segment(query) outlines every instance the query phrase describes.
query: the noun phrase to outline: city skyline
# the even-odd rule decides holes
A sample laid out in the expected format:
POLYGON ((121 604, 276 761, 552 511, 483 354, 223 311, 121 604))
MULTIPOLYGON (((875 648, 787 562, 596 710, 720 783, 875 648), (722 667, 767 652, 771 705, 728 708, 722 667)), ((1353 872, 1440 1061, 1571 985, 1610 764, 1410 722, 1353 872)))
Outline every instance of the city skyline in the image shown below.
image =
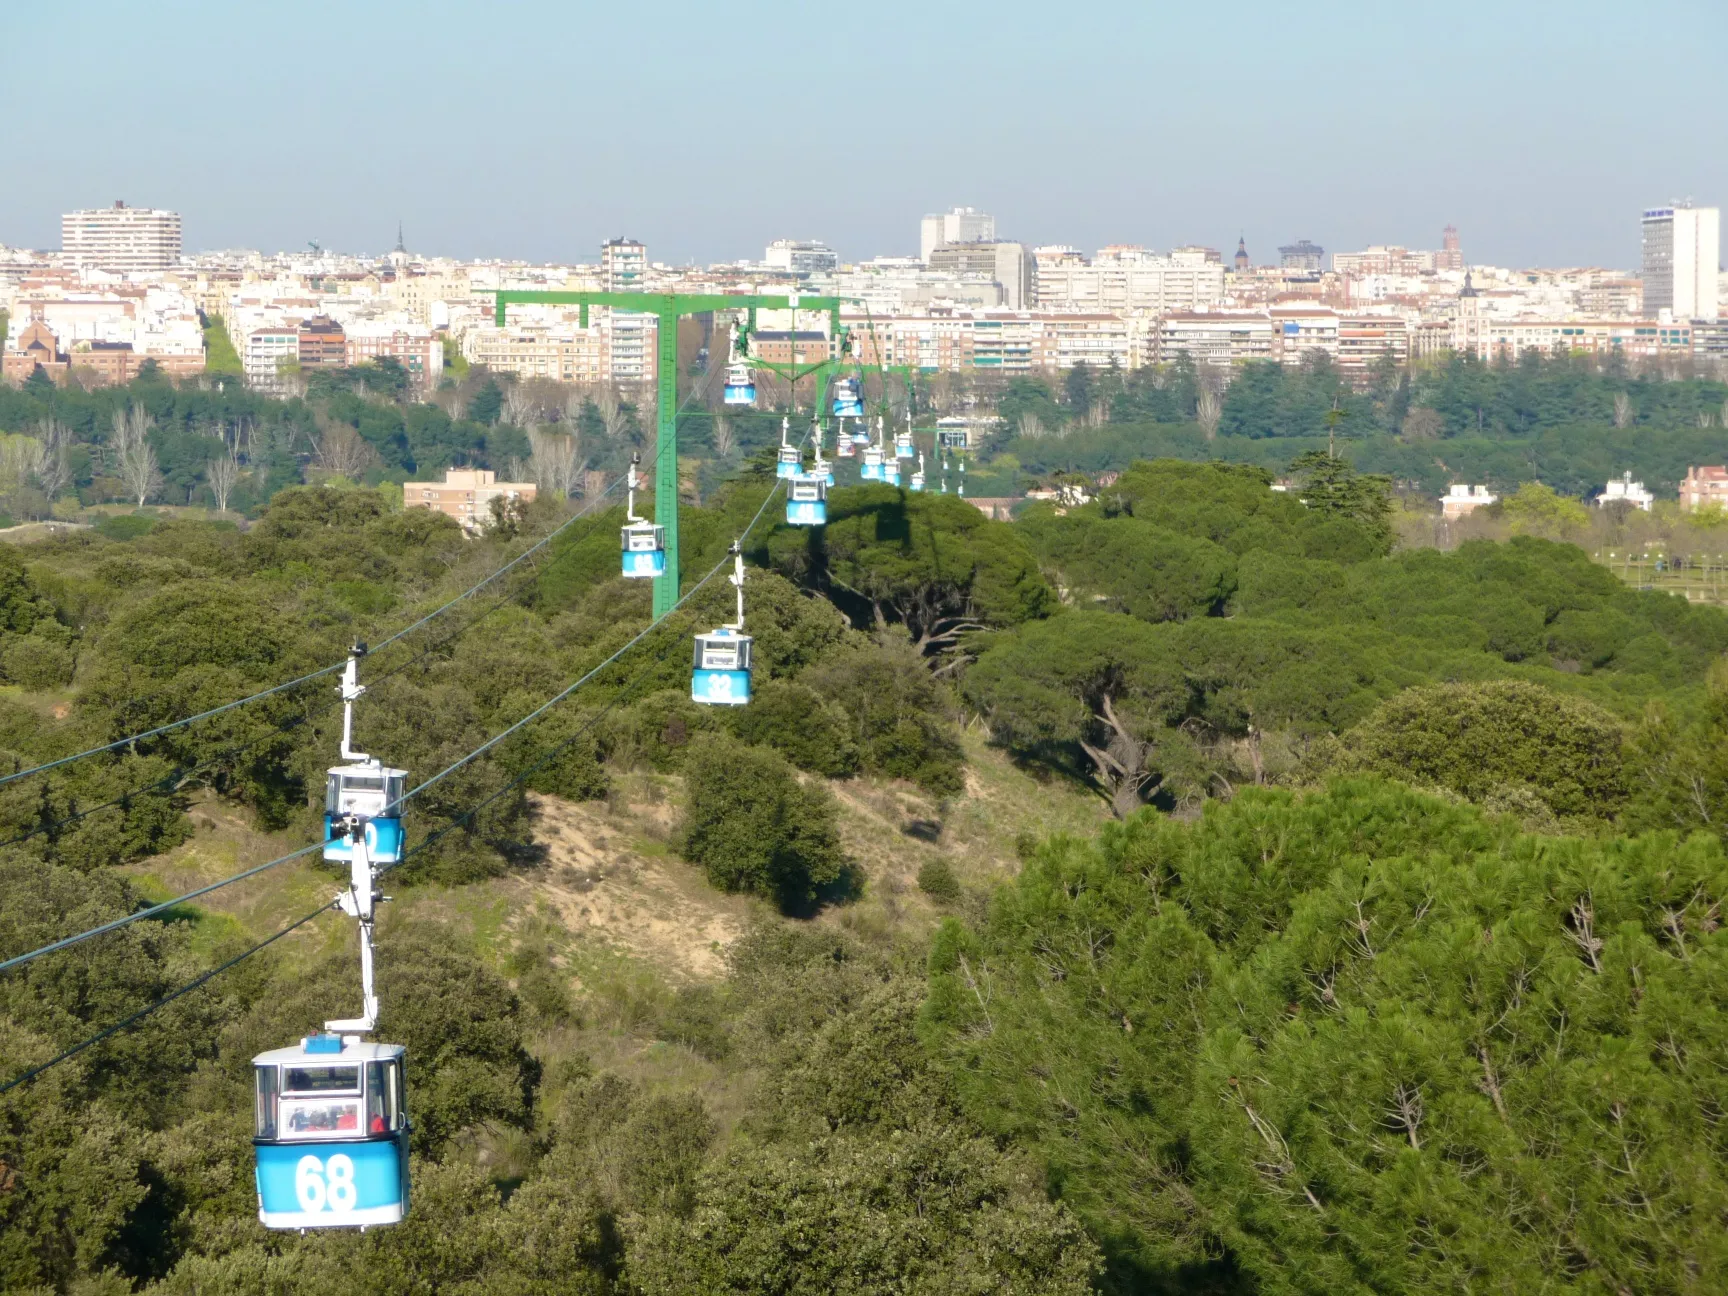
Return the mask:
POLYGON ((61 212, 125 201, 184 213, 186 247, 388 251, 403 220, 411 248, 461 258, 581 261, 604 238, 628 233, 669 263, 735 261, 777 238, 821 238, 848 260, 916 251, 916 216, 968 204, 997 215, 999 236, 1024 243, 1210 245, 1228 253, 1242 235, 1258 264, 1302 236, 1332 248, 1435 245, 1442 225, 1460 226, 1473 260, 1499 265, 1638 265, 1638 227, 1624 215, 1685 197, 1716 204, 1710 62, 1728 28, 1721 6, 1669 2, 1631 12, 1601 4, 1540 3, 1511 9, 1466 1, 1441 12, 1388 13, 1368 4, 1322 4, 1292 21, 1286 8, 1246 2, 1221 21, 1108 3, 1078 22, 1054 24, 1029 7, 1003 6, 995 26, 896 2, 789 26, 776 6, 741 4, 720 21, 687 5, 665 3, 620 32, 582 11, 523 4, 506 23, 478 23, 462 6, 309 6, 307 22, 279 31, 266 14, 183 1, 143 14, 115 5, 74 44, 55 38, 54 19, 33 11, 8 15, 0 62, 16 103, 55 102, 63 131, 20 133, 0 203, 0 243, 51 248, 61 212), (1589 106, 1604 90, 1660 97, 1661 131, 1652 111, 1596 120, 1589 106), (638 48, 661 44, 653 78, 590 50, 625 37, 638 48), (356 52, 337 89, 311 94, 335 49, 356 52), (742 50, 760 81, 731 66, 742 50))

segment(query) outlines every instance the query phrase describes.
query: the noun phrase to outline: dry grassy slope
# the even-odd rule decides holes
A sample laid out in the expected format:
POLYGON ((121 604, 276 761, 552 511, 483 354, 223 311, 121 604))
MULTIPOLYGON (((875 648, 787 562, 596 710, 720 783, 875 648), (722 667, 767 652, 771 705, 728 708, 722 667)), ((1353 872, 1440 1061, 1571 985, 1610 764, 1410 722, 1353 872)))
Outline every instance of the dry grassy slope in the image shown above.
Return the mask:
MULTIPOLYGON (((396 923, 430 921, 444 923, 498 967, 522 938, 544 941, 572 972, 577 994, 583 990, 582 967, 598 963, 616 971, 621 963, 673 985, 720 975, 724 949, 754 917, 773 921, 773 910, 761 901, 720 894, 667 846, 679 812, 681 779, 636 773, 619 776, 607 801, 575 804, 552 797, 531 796, 533 841, 542 854, 537 864, 508 876, 464 888, 406 887, 381 916, 381 940, 396 923)), ((917 872, 929 861, 945 857, 968 890, 980 894, 1017 871, 1015 840, 1021 833, 1092 832, 1107 815, 1101 802, 1062 782, 1035 779, 969 732, 966 792, 940 804, 904 782, 860 779, 831 784, 840 807, 843 840, 866 877, 862 900, 826 911, 820 919, 881 936, 928 928, 940 913, 916 887, 917 872)), ((234 807, 206 797, 191 807, 194 836, 181 847, 130 870, 152 898, 167 897, 273 858, 304 843, 297 834, 259 834, 234 807)), ((225 934, 261 937, 335 893, 339 879, 300 859, 203 899, 201 928, 212 945, 225 934)), ((345 924, 330 916, 284 940, 285 953, 310 952, 344 940, 345 924)))

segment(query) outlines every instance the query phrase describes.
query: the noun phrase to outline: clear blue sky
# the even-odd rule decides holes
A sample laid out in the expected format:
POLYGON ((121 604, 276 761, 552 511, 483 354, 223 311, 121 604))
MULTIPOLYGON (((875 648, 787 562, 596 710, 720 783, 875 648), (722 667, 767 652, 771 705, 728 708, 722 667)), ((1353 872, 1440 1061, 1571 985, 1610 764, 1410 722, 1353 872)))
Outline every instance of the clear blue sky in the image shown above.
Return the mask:
POLYGON ((661 260, 754 258, 772 237, 821 237, 850 258, 915 251, 919 215, 961 203, 993 211, 1003 237, 1081 245, 1207 243, 1230 251, 1240 231, 1258 260, 1301 235, 1339 251, 1378 242, 1434 247, 1446 221, 1460 226, 1467 256, 1499 264, 1636 264, 1639 209, 1675 197, 1728 201, 1722 90, 1728 0, 1312 0, 1308 3, 1020 2, 679 3, 591 4, 562 0, 264 5, 242 0, 89 0, 79 6, 0 4, 0 74, 9 127, 0 172, 0 244, 57 247, 59 213, 118 199, 182 212, 188 247, 388 249, 401 218, 413 249, 462 256, 592 259, 603 237, 633 235, 661 260))

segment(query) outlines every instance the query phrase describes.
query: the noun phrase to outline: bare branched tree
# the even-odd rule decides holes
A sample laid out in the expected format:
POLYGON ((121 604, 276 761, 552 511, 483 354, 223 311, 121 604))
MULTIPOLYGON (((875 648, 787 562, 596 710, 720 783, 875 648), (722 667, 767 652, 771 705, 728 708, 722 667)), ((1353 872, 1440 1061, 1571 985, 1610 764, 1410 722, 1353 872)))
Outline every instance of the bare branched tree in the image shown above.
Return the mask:
POLYGON ((1202 429, 1207 442, 1214 439, 1221 417, 1221 402, 1217 393, 1209 388, 1201 388, 1197 398, 1196 421, 1202 429))
POLYGON ((42 445, 42 461, 35 474, 39 484, 50 505, 69 484, 71 475, 68 454, 72 440, 70 427, 56 419, 44 418, 37 423, 35 437, 42 445))
POLYGON ((1041 419, 1033 412, 1029 410, 1022 412, 1018 420, 1017 432, 1020 437, 1029 440, 1039 439, 1047 435, 1047 430, 1041 419))
POLYGON ((118 473, 130 496, 134 498, 139 508, 160 490, 163 483, 156 454, 148 439, 154 421, 141 406, 133 405, 114 414, 112 443, 116 456, 118 473))
POLYGON ((596 399, 596 406, 602 418, 608 439, 618 440, 622 435, 628 420, 625 404, 615 387, 608 386, 602 389, 596 399))
POLYGON ((590 469, 582 472, 582 494, 584 498, 593 499, 603 494, 606 490, 608 474, 604 470, 590 469))
POLYGON ((577 482, 579 460, 577 438, 571 435, 539 430, 528 433, 532 452, 525 468, 539 491, 559 499, 567 499, 577 482))
POLYGON ((228 455, 210 461, 206 466, 206 477, 214 496, 218 512, 227 512, 229 499, 240 474, 240 464, 235 454, 231 451, 228 455))
POLYGON ((730 455, 736 446, 736 433, 730 418, 723 415, 716 415, 713 420, 712 445, 717 456, 724 457, 730 455))
POLYGON ((330 473, 354 481, 372 464, 374 456, 371 448, 353 427, 345 423, 332 422, 322 428, 315 452, 319 465, 330 473))
POLYGON ((537 402, 525 383, 518 381, 507 386, 503 393, 503 408, 505 421, 515 427, 525 429, 538 421, 541 413, 537 402))
POLYGON ((1697 426, 1702 429, 1708 429, 1714 425, 1714 415, 1712 411, 1704 410, 1706 411, 1699 411, 1696 417, 1697 426))
POLYGON ((1625 429, 1631 425, 1634 415, 1633 405, 1629 394, 1623 391, 1615 395, 1613 406, 1614 411, 1613 418, 1614 426, 1618 429, 1625 429))

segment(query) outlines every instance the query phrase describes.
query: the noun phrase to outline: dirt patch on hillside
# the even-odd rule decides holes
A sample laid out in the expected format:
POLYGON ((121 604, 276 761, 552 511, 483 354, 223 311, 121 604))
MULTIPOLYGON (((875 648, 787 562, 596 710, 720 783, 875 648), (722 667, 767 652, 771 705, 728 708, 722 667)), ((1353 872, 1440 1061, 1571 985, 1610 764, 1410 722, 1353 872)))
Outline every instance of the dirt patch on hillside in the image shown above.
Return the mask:
POLYGON ((745 931, 750 902, 713 891, 695 868, 665 853, 660 845, 621 826, 603 804, 577 804, 546 796, 532 795, 533 839, 546 853, 543 867, 530 882, 537 895, 551 905, 564 925, 579 937, 605 942, 633 956, 659 965, 676 976, 707 979, 724 973, 723 949, 745 931))

